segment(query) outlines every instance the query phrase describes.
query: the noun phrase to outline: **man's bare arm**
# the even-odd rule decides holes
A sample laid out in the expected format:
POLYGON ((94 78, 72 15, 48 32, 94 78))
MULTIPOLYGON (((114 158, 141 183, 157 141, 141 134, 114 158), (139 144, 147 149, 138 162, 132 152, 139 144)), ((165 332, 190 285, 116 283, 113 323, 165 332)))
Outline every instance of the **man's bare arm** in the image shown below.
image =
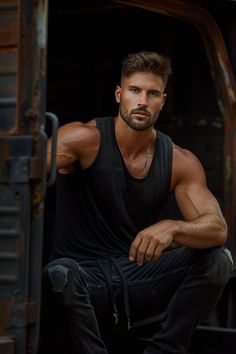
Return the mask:
POLYGON ((146 260, 157 259, 163 251, 174 241, 184 246, 195 248, 206 248, 223 245, 227 236, 227 226, 217 201, 207 187, 205 175, 204 171, 199 161, 193 154, 188 151, 175 147, 174 154, 172 181, 172 185, 174 190, 177 203, 183 216, 184 220, 164 220, 148 227, 138 233, 133 242, 130 248, 129 256, 131 260, 136 260, 140 265, 146 260))
MULTIPOLYGON (((56 168, 62 173, 71 173, 74 168, 74 163, 77 161, 85 168, 89 166, 93 161, 96 155, 99 144, 100 137, 98 132, 96 128, 93 123, 86 124, 79 122, 73 122, 65 125, 59 128, 58 131, 57 147, 56 156, 56 168)), ((50 169, 51 159, 51 142, 52 144, 51 137, 48 141, 47 154, 47 166, 48 170, 50 169)))
MULTIPOLYGON (((58 129, 57 145, 56 156, 56 165, 57 169, 60 169, 65 168, 72 165, 75 160, 77 159, 77 155, 75 151, 74 145, 74 141, 76 140, 78 134, 78 130, 81 126, 81 122, 75 122, 64 125, 58 129)), ((51 148, 52 140, 51 137, 48 141, 47 150, 47 168, 49 169, 50 168, 51 160, 51 148)))
POLYGON ((185 150, 183 150, 177 153, 182 154, 186 162, 180 170, 180 180, 175 189, 175 197, 181 212, 186 221, 179 221, 174 236, 174 241, 189 247, 198 248, 205 248, 223 245, 225 243, 227 235, 227 226, 218 202, 207 187, 205 173, 198 159, 192 154, 185 150))

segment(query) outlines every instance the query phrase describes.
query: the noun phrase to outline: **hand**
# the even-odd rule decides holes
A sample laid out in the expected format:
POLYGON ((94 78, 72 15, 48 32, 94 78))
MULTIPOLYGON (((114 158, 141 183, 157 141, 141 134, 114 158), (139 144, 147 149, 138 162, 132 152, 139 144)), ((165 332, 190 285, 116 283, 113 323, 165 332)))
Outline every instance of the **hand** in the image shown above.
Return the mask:
POLYGON ((140 265, 142 265, 144 261, 148 261, 153 260, 159 258, 163 251, 170 245, 173 240, 173 238, 176 221, 172 220, 164 220, 147 228, 139 232, 136 236, 131 245, 129 253, 129 258, 131 261, 135 261, 140 265))

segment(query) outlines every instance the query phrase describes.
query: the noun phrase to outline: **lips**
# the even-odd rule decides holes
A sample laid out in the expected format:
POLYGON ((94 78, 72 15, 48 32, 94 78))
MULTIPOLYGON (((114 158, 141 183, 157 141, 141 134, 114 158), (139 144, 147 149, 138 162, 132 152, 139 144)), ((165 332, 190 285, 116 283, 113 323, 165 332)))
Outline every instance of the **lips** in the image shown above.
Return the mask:
POLYGON ((131 114, 133 114, 137 116, 145 117, 149 117, 149 114, 147 112, 141 111, 136 111, 131 114))

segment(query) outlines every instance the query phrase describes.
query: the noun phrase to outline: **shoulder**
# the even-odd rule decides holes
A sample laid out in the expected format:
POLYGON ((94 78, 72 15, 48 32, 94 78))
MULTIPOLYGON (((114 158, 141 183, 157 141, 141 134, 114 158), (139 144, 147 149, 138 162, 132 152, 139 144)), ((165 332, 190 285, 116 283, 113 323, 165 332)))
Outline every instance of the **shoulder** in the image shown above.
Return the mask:
POLYGON ((79 142, 81 141, 95 138, 99 136, 99 133, 96 127, 96 125, 95 121, 91 121, 87 123, 79 122, 81 121, 78 121, 74 122, 68 123, 62 126, 58 129, 58 137, 61 142, 70 144, 71 143, 79 142))
POLYGON ((58 151, 63 150, 63 151, 67 150, 74 154, 79 158, 81 154, 84 155, 88 148, 96 147, 100 141, 100 133, 96 127, 96 123, 92 121, 84 123, 77 121, 66 124, 62 126, 58 129, 58 151))
POLYGON ((183 168, 190 167, 190 166, 202 168, 201 162, 195 154, 189 150, 181 147, 175 144, 173 144, 173 156, 176 167, 180 168, 183 167, 183 168))
POLYGON ((173 155, 172 178, 172 189, 179 183, 185 183, 183 182, 190 183, 206 183, 206 178, 204 169, 200 161, 196 155, 191 151, 174 144, 173 145, 173 155))
MULTIPOLYGON (((81 166, 86 168, 91 164, 95 157, 97 153, 100 143, 100 133, 96 127, 96 123, 93 121, 86 123, 84 123, 77 121, 66 124, 62 126, 58 129, 57 144, 57 168, 63 173, 71 173, 74 169, 76 161, 80 163, 81 166)), ((48 146, 48 164, 50 164, 51 154, 51 139, 49 139, 48 146)))

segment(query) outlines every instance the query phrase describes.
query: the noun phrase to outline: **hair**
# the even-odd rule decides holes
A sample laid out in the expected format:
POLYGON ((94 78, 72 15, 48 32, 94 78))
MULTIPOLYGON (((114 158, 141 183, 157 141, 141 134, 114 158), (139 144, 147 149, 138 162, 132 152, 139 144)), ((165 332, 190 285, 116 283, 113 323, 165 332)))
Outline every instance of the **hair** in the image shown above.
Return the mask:
POLYGON ((121 78, 128 77, 134 73, 139 72, 152 73, 161 77, 166 86, 168 79, 172 73, 171 64, 169 58, 155 52, 142 51, 135 53, 131 53, 124 59, 122 63, 121 78))

